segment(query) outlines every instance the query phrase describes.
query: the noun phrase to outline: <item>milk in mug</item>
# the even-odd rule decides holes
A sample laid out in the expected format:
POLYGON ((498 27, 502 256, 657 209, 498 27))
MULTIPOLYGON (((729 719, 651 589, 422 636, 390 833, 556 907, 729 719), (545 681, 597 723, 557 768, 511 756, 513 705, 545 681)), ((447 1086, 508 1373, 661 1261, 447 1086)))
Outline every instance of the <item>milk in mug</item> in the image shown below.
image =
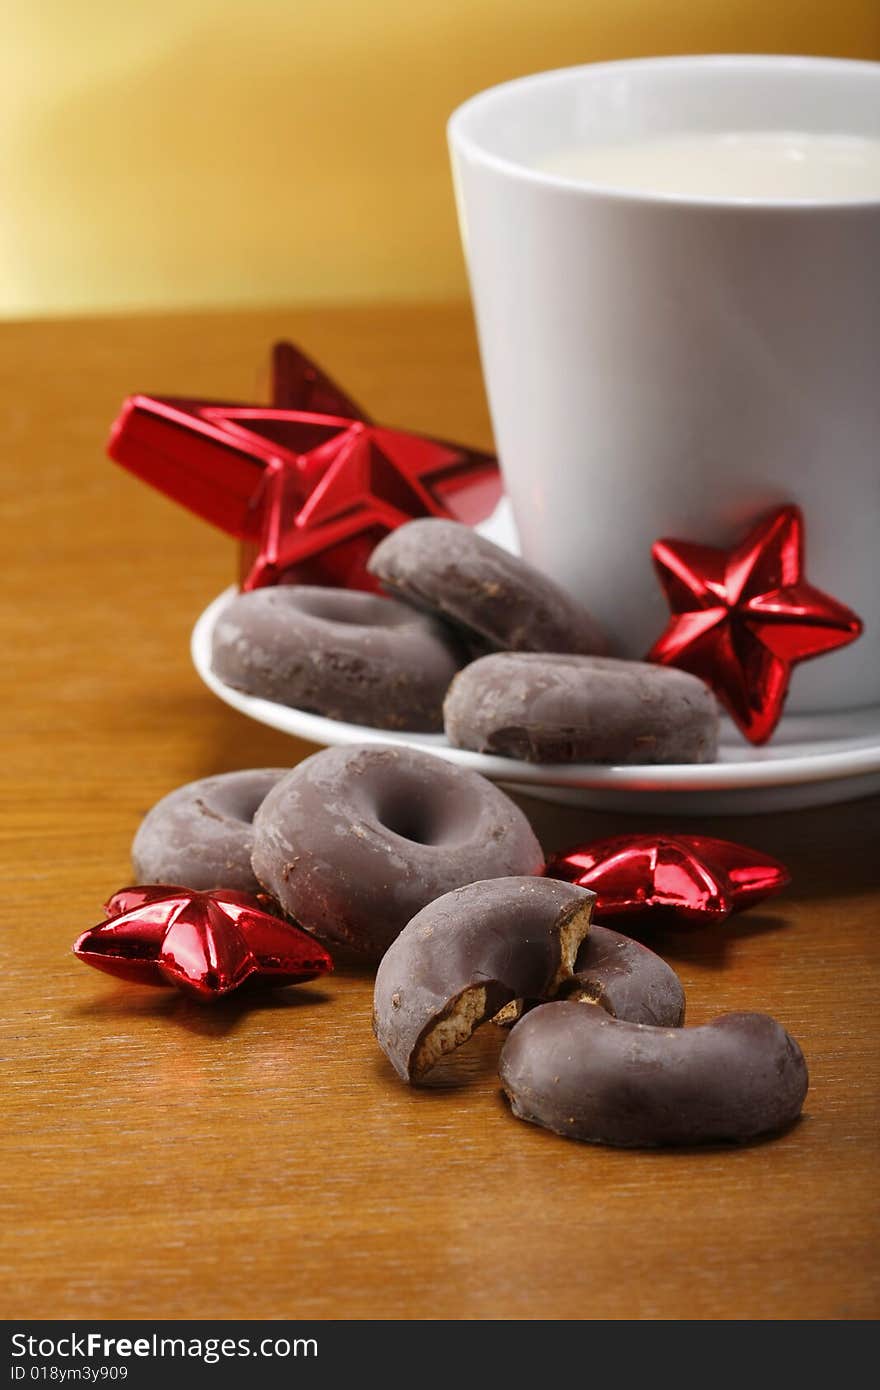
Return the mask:
POLYGON ((719 199, 806 201, 842 201, 880 198, 880 139, 844 134, 826 134, 790 131, 751 130, 654 135, 636 140, 571 144, 543 158, 536 167, 572 180, 628 192, 719 199))

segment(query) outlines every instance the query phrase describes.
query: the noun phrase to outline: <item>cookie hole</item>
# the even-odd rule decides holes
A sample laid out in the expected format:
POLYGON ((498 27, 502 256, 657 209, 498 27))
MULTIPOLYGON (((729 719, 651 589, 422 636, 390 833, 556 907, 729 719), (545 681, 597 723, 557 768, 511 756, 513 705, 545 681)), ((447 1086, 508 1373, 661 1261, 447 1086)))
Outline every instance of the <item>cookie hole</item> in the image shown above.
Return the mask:
POLYGON ((265 794, 257 794, 242 807, 240 814, 240 819, 249 824, 252 824, 257 811, 265 798, 265 794))
POLYGON ((314 618, 340 626, 365 627, 398 627, 413 622, 412 614, 400 605, 383 596, 360 591, 327 589, 304 585, 286 587, 278 591, 300 611, 314 618))
POLYGON ((473 832, 474 822, 480 811, 468 797, 438 787, 430 805, 423 794, 413 795, 401 789, 384 797, 379 805, 377 818, 382 826, 391 832, 413 843, 429 846, 453 846, 467 842, 473 832))
POLYGON ((392 833, 413 843, 427 845, 435 842, 435 816, 429 808, 406 798, 393 798, 380 808, 377 817, 381 825, 392 833))
POLYGON ((460 774, 437 759, 436 770, 402 765, 403 755, 389 749, 375 751, 363 769, 364 776, 358 779, 355 793, 365 819, 412 843, 440 849, 469 843, 478 832, 478 828, 487 816, 484 800, 470 783, 462 785, 460 774))
POLYGON ((211 803, 210 807, 200 797, 195 803, 204 815, 221 822, 225 820, 251 825, 258 809, 275 783, 282 774, 282 769, 275 774, 267 769, 265 776, 256 770, 251 773, 243 773, 240 780, 236 779, 229 783, 215 787, 210 791, 211 803))

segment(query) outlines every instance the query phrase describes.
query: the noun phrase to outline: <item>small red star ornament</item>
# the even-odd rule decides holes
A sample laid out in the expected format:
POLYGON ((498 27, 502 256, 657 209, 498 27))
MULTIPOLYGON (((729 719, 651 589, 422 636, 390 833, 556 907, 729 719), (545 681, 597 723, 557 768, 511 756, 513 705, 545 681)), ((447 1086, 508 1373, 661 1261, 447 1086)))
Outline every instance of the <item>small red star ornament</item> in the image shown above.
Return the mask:
POLYGON ((698 924, 717 922, 777 892, 791 881, 785 865, 762 853, 725 840, 699 835, 645 835, 615 836, 579 846, 550 858, 544 873, 593 890, 597 895, 593 916, 602 921, 623 916, 663 913, 665 919, 698 924))
POLYGON ((862 621, 849 608, 804 581, 804 524, 800 509, 787 505, 765 516, 736 548, 728 551, 677 540, 659 539, 652 548, 654 564, 673 613, 669 625, 647 655, 649 661, 679 667, 700 677, 710 686, 748 740, 758 745, 769 740, 781 716, 793 665, 853 642, 862 632, 862 621))
POLYGON ((312 980, 333 970, 332 958, 316 940, 298 927, 266 910, 270 901, 254 895, 222 889, 206 892, 164 885, 126 887, 113 895, 105 905, 107 920, 82 934, 73 945, 74 955, 89 965, 125 980, 152 985, 173 985, 204 1002, 222 998, 252 978, 276 987, 312 980))
POLYGON ((286 581, 375 590, 378 583, 365 569, 371 551, 385 534, 415 517, 438 516, 474 524, 490 514, 502 494, 497 461, 492 455, 447 442, 379 426, 313 362, 290 343, 278 343, 273 350, 271 407, 143 395, 129 396, 112 428, 107 450, 113 459, 241 542, 241 583, 246 590, 286 581))

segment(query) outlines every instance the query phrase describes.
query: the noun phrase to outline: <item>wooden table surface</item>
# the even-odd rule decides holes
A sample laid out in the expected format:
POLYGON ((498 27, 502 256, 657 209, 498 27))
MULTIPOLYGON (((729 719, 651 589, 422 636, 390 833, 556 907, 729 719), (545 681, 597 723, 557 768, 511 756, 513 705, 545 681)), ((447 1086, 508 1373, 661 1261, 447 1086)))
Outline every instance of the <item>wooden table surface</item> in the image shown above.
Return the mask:
MULTIPOLYGON (((813 1080, 803 1120, 782 1138, 731 1151, 628 1152, 577 1145, 512 1119, 498 1088, 496 1029, 485 1028, 437 1088, 413 1092, 397 1081, 370 1034, 371 978, 351 970, 253 1006, 199 1007, 175 993, 125 986, 80 966, 69 953, 75 935, 100 920, 102 900, 130 878, 129 845, 142 813, 174 785, 218 771, 297 762, 310 749, 226 709, 200 684, 187 657, 192 620, 234 574, 234 544, 107 461, 102 446, 123 395, 135 390, 262 400, 267 345, 282 334, 301 342, 384 421, 490 444, 470 318, 464 307, 411 306, 33 323, 0 327, 5 564, 3 862, 3 1222, 3 1317, 856 1319, 878 1315, 878 801, 784 815, 713 821, 707 827, 783 857, 795 876, 787 894, 715 930, 668 933, 654 942, 682 974, 693 1024, 732 1008, 773 1012, 803 1044, 813 1080)), ((638 820, 523 803, 547 847, 643 824, 638 820)))

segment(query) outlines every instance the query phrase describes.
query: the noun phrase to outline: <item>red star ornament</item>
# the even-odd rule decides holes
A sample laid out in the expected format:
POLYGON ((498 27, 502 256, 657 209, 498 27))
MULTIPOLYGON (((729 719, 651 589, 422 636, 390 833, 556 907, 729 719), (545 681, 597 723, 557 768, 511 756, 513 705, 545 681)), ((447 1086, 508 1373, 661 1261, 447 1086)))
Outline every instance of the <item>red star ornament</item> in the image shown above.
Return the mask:
POLYGON ((86 964, 125 980, 152 985, 173 985, 202 1001, 219 1000, 252 978, 276 987, 312 980, 333 970, 332 958, 317 941, 295 925, 266 911, 268 901, 254 895, 222 889, 206 892, 164 885, 126 887, 113 895, 105 905, 107 920, 82 934, 73 945, 74 954, 86 964))
POLYGON ((452 443, 377 426, 320 368, 290 343, 278 343, 273 350, 273 404, 268 407, 167 397, 129 396, 112 428, 107 450, 113 459, 241 542, 241 587, 248 589, 288 581, 376 590, 378 582, 365 571, 370 552, 385 534, 414 517, 439 516, 474 524, 490 514, 502 494, 497 462, 493 456, 452 443))
POLYGON ((759 852, 728 841, 700 835, 641 835, 609 837, 553 856, 546 866, 545 874, 591 889, 597 894, 594 915, 600 921, 623 916, 662 913, 666 919, 698 924, 718 922, 778 891, 791 881, 785 865, 759 852))
POLYGON ((769 740, 781 716, 793 665, 853 642, 862 632, 862 621, 849 608, 804 581, 804 522, 798 507, 787 505, 765 516, 736 548, 728 551, 677 540, 659 539, 652 548, 654 564, 674 616, 645 659, 687 670, 708 683, 747 739, 758 745, 769 740))

